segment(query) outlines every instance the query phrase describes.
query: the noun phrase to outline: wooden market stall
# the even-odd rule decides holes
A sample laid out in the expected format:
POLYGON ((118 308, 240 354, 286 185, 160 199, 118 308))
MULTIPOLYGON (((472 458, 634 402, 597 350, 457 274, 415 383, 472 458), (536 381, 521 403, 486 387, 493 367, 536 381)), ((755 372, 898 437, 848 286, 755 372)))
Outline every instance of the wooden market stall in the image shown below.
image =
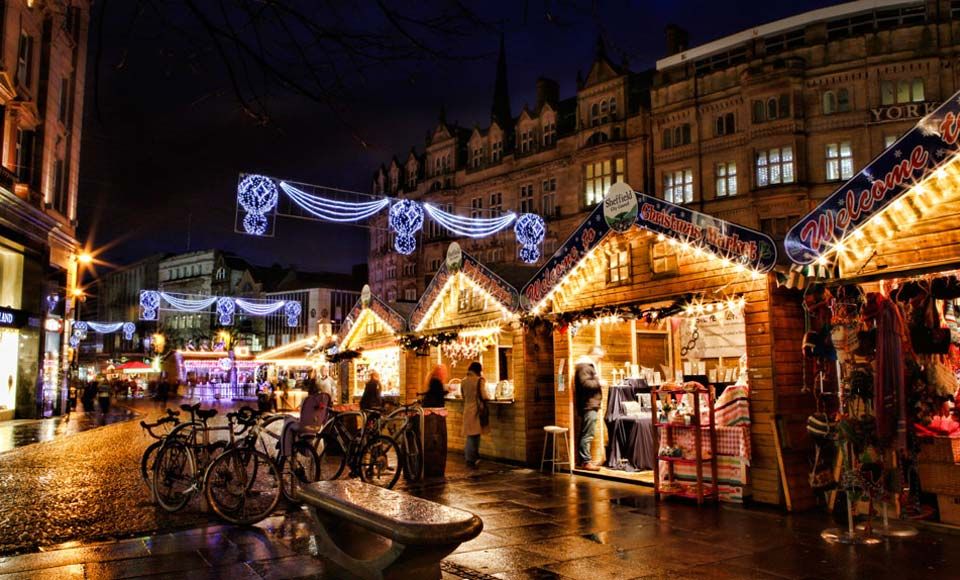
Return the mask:
POLYGON ((463 450, 465 441, 462 432, 463 402, 456 387, 472 361, 482 362, 490 401, 490 433, 481 438, 480 456, 539 466, 544 435, 543 427, 553 422, 552 342, 544 328, 527 328, 521 324, 522 307, 519 293, 513 283, 529 279, 530 268, 490 268, 465 253, 455 241, 448 249, 447 259, 428 286, 409 318, 411 333, 403 340, 407 347, 406 398, 411 401, 426 390, 429 374, 437 364, 444 364, 449 372, 451 393, 446 401, 448 444, 450 449, 463 450))
POLYGON ((400 402, 405 370, 405 358, 398 343, 398 336, 407 329, 405 316, 370 292, 369 286, 365 285, 361 293, 361 297, 341 326, 339 351, 341 355, 353 351, 358 355, 343 363, 348 392, 347 401, 359 402, 371 372, 379 372, 383 398, 394 403, 400 402))
POLYGON ((574 389, 574 370, 595 345, 607 351, 597 370, 605 384, 598 428, 591 451, 592 462, 607 475, 652 484, 652 469, 659 465, 662 474, 675 471, 688 482, 694 477, 693 434, 667 444, 664 432, 659 433, 663 449, 650 438, 655 420, 688 421, 683 408, 652 411, 658 390, 695 381, 716 389, 720 499, 738 501, 748 494, 758 501, 779 505, 785 498, 781 475, 785 470, 794 507, 804 506, 811 496, 799 489, 806 478, 804 455, 779 454, 774 433, 775 417, 798 404, 801 387, 800 351, 803 325, 798 293, 778 289, 770 272, 778 258, 775 244, 766 235, 632 191, 626 184, 618 184, 522 290, 534 319, 553 324, 555 370, 557 374, 556 423, 571 430, 571 457, 575 458, 580 429, 574 389))
POLYGON ((850 395, 828 407, 830 420, 841 424, 868 420, 875 422, 876 441, 851 439, 837 450, 851 459, 846 465, 862 471, 869 462, 898 477, 883 479, 897 481, 890 505, 900 510, 889 517, 928 518, 937 510, 941 522, 960 525, 960 414, 950 399, 960 394, 960 328, 957 324, 960 299, 960 91, 948 99, 791 228, 785 240, 786 253, 800 271, 819 283, 807 292, 833 311, 828 317, 811 308, 811 329, 822 338, 829 335, 837 356, 815 356, 850 395), (857 411, 859 405, 867 409, 865 415, 857 411))
POLYGON ((256 398, 256 372, 260 365, 249 352, 246 347, 228 350, 177 350, 165 359, 164 364, 167 376, 176 377, 181 386, 181 391, 187 398, 205 401, 251 399, 256 398))
POLYGON ((279 386, 277 397, 277 407, 281 410, 298 410, 307 393, 303 386, 304 380, 317 376, 320 365, 325 364, 325 359, 318 344, 320 340, 319 336, 311 336, 288 343, 260 353, 255 358, 256 362, 263 366, 259 377, 279 386))

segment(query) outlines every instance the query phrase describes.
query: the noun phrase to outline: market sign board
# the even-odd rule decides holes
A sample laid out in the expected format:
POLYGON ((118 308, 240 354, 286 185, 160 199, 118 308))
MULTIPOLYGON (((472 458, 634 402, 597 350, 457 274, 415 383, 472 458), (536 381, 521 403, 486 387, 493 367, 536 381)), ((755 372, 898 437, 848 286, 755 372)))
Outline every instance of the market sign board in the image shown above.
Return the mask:
POLYGON ((793 262, 804 265, 812 263, 828 252, 837 244, 943 165, 951 160, 958 151, 958 138, 960 134, 960 91, 919 122, 910 130, 818 205, 815 209, 793 226, 786 236, 784 244, 787 255, 793 262))
POLYGON ((11 328, 18 329, 27 326, 29 316, 26 312, 16 309, 4 307, 0 307, 0 328, 11 328))
MULTIPOLYGON (((777 247, 773 240, 765 234, 644 194, 630 190, 635 198, 637 211, 630 227, 636 225, 647 230, 708 251, 719 257, 762 273, 772 271, 777 259, 777 247)), ((537 304, 595 247, 612 231, 624 231, 621 217, 625 210, 610 211, 606 202, 597 206, 585 220, 524 287, 522 291, 523 298, 531 304, 537 304), (611 219, 611 213, 617 214, 611 219)), ((620 198, 622 194, 614 185, 607 193, 620 198)), ((616 206, 625 208, 633 205, 623 201, 617 201, 616 206)))
POLYGON ((521 301, 519 292, 510 284, 494 272, 467 253, 463 251, 457 243, 453 242, 448 250, 447 258, 420 298, 410 316, 410 328, 414 329, 418 328, 432 305, 440 297, 447 285, 448 280, 458 272, 466 276, 510 310, 519 310, 521 301))

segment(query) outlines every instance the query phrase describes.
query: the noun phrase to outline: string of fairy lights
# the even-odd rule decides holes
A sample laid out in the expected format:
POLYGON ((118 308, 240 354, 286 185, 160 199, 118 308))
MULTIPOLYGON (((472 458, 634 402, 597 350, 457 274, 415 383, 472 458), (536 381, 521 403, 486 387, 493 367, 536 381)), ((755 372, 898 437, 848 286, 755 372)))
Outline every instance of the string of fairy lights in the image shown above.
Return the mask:
POLYGON ((388 209, 388 225, 394 236, 394 250, 403 255, 411 255, 416 249, 416 235, 422 230, 426 218, 430 218, 445 230, 458 237, 482 238, 494 235, 512 226, 520 249, 520 259, 527 263, 536 263, 540 257, 540 249, 546 233, 545 222, 541 216, 531 213, 517 213, 510 211, 491 218, 461 216, 432 204, 411 200, 347 192, 359 197, 370 198, 370 201, 343 201, 312 193, 284 181, 257 174, 241 175, 237 190, 237 203, 244 213, 242 223, 243 233, 260 237, 267 233, 270 215, 275 217, 281 192, 294 204, 311 216, 319 220, 343 224, 360 222, 371 218, 388 209))

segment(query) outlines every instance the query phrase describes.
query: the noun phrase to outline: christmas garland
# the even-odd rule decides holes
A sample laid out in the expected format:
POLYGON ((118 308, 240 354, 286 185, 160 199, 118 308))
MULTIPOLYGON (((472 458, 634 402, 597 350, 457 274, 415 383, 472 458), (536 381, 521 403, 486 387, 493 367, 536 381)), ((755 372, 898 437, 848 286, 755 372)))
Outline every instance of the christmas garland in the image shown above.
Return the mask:
POLYGON ((626 320, 631 319, 641 320, 648 323, 654 323, 683 311, 685 305, 695 297, 691 294, 677 299, 669 306, 657 308, 647 308, 637 305, 609 306, 594 307, 582 310, 541 316, 525 316, 521 321, 525 326, 535 328, 540 326, 555 327, 565 329, 573 323, 587 319, 601 319, 605 318, 626 320))
POLYGON ((348 361, 362 356, 362 349, 355 350, 351 350, 347 350, 339 351, 329 357, 328 360, 332 363, 338 363, 342 361, 348 361))
POLYGON ((400 347, 404 350, 421 350, 425 348, 448 344, 456 340, 459 336, 457 332, 453 331, 444 331, 438 333, 426 335, 420 334, 404 334, 399 336, 397 340, 400 347))

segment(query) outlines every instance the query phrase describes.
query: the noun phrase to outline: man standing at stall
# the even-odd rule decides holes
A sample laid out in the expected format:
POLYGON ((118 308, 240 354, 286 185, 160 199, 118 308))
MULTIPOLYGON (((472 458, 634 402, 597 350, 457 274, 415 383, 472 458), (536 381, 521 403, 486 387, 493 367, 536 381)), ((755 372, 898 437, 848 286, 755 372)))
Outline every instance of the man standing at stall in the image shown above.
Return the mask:
POLYGON ((319 369, 320 377, 318 381, 319 392, 326 393, 330 396, 330 399, 334 404, 338 402, 337 387, 332 377, 330 378, 328 366, 324 364, 319 369))
POLYGON ((598 471, 601 469, 592 463, 591 449, 597 423, 602 400, 602 384, 597 369, 597 365, 603 358, 605 354, 604 350, 598 346, 593 346, 587 355, 579 358, 576 363, 575 370, 574 385, 578 411, 581 421, 581 429, 578 450, 578 468, 589 471, 598 471))

